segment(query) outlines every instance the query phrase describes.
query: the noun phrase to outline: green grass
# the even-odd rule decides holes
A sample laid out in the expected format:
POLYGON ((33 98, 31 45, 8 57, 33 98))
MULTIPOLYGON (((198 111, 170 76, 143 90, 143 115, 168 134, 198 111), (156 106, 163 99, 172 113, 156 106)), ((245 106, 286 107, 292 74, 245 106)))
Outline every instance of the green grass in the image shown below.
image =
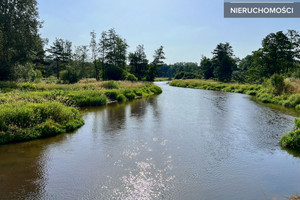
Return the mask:
POLYGON ((283 148, 287 148, 291 149, 300 150, 300 117, 299 119, 295 119, 295 125, 294 130, 290 132, 287 134, 283 135, 281 139, 280 140, 280 144, 283 148))
POLYGON ((55 135, 62 133, 69 132, 83 125, 82 117, 77 107, 98 106, 102 106, 115 101, 124 102, 139 98, 161 93, 162 91, 159 87, 151 83, 144 83, 138 82, 134 83, 126 81, 106 81, 104 82, 84 83, 72 84, 68 85, 52 84, 19 83, 9 82, 0 82, 0 144, 23 141, 55 135))
POLYGON ((69 132, 78 128, 84 124, 84 122, 80 113, 76 108, 72 107, 68 107, 58 102, 31 103, 25 102, 19 102, 15 104, 0 104, 0 144, 16 142, 23 141, 55 135, 62 133, 69 132))

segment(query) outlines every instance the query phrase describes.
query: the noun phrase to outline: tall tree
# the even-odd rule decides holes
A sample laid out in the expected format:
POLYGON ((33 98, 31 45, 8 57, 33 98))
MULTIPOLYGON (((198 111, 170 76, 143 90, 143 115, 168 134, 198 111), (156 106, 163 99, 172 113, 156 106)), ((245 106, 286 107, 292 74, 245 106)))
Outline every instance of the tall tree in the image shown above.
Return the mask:
POLYGON ((166 59, 165 56, 165 54, 163 50, 163 46, 160 46, 155 52, 153 58, 154 58, 153 62, 149 65, 147 76, 147 80, 150 81, 154 81, 154 78, 157 76, 159 67, 162 67, 160 66, 164 65, 164 61, 162 60, 166 59))
POLYGON ((87 78, 88 76, 87 62, 88 56, 88 46, 84 45, 76 47, 75 53, 74 55, 77 66, 78 64, 79 70, 79 76, 82 78, 87 78))
POLYGON ((293 46, 288 37, 281 31, 280 31, 276 33, 272 33, 265 37, 262 42, 262 58, 264 62, 263 69, 264 67, 264 74, 269 77, 274 74, 277 73, 287 72, 289 70, 289 66, 293 65, 293 54, 292 50, 293 46))
POLYGON ((219 43, 213 52, 212 51, 213 55, 212 62, 214 70, 214 75, 219 81, 226 82, 230 81, 234 65, 235 65, 235 61, 233 57, 233 50, 229 43, 220 43, 220 45, 219 43))
POLYGON ((33 60, 40 50, 42 45, 42 41, 38 32, 39 28, 41 28, 41 23, 39 19, 38 13, 37 2, 36 0, 13 0, 2 0, 0 4, 0 72, 0 80, 6 80, 11 77, 12 69, 17 63, 24 64, 33 60))
POLYGON ((146 75, 148 67, 148 61, 146 57, 146 55, 144 51, 144 46, 142 45, 138 45, 135 52, 129 54, 129 59, 128 57, 130 64, 130 72, 135 75, 138 79, 138 80, 142 80, 146 75))
POLYGON ((214 77, 214 73, 213 75, 214 70, 211 59, 208 58, 204 56, 205 57, 202 57, 200 64, 200 72, 203 78, 205 79, 209 79, 214 77))
POLYGON ((104 80, 111 79, 117 80, 125 78, 124 73, 125 75, 124 71, 126 67, 126 58, 127 50, 128 46, 125 39, 123 39, 116 33, 114 29, 111 29, 106 32, 103 32, 100 39, 99 43, 99 47, 100 57, 103 74, 103 78, 104 80))
POLYGON ((59 74, 60 72, 71 59, 72 55, 72 44, 70 41, 56 38, 56 40, 54 41, 52 46, 50 46, 50 49, 46 50, 50 53, 49 57, 54 61, 55 61, 55 69, 57 76, 57 78, 59 78, 59 74))
POLYGON ((97 81, 101 80, 100 79, 100 75, 99 70, 100 72, 98 65, 97 66, 98 50, 99 52, 98 47, 96 40, 96 34, 93 30, 90 34, 91 35, 90 48, 92 55, 92 59, 94 66, 96 78, 97 81))

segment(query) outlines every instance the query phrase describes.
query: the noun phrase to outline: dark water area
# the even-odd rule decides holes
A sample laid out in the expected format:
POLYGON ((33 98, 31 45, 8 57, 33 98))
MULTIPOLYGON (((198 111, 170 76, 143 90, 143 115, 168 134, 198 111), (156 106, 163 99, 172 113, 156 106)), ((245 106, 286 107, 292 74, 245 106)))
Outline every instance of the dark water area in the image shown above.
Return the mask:
POLYGON ((55 137, 23 143, 0 146, 0 199, 146 199, 196 199, 227 199, 231 200, 280 199, 287 199, 291 194, 300 194, 300 159, 297 153, 284 151, 280 147, 278 141, 282 134, 292 130, 295 116, 288 112, 259 104, 246 95, 193 89, 170 87, 164 82, 157 83, 164 90, 160 96, 137 100, 126 104, 115 104, 99 108, 91 108, 83 110, 85 125, 73 133, 60 135, 55 137))

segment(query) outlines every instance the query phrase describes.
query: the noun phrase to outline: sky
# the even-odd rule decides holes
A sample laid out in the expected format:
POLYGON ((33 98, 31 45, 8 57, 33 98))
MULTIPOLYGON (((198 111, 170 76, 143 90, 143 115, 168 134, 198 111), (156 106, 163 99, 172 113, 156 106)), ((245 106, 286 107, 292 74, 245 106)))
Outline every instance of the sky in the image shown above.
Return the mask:
MULTIPOLYGON (((211 51, 221 42, 229 42, 233 48, 235 56, 242 58, 261 47, 261 42, 264 37, 273 32, 282 31, 286 32, 289 29, 299 30, 300 26, 300 18, 292 18, 224 18, 224 0, 104 0, 37 0, 38 4, 40 19, 44 22, 43 27, 40 31, 43 38, 48 38, 50 46, 56 38, 60 38, 72 41, 73 46, 89 45, 90 39, 90 32, 94 30, 97 33, 98 39, 102 32, 114 28, 121 37, 126 39, 129 46, 128 52, 133 52, 139 44, 143 44, 148 58, 152 62, 154 51, 163 45, 166 58, 165 63, 170 64, 178 62, 195 62, 199 63, 202 55, 212 57, 211 51)), ((245 0, 239 0, 240 3, 245 0)))

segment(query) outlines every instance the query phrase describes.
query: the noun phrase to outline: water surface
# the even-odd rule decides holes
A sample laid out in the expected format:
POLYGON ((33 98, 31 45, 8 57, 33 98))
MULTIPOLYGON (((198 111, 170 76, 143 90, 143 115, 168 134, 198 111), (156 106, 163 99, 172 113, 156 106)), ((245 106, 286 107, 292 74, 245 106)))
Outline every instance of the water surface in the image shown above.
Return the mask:
POLYGON ((300 159, 288 153, 280 148, 278 141, 282 134, 292 129, 294 117, 276 109, 265 106, 252 101, 248 95, 171 87, 164 82, 160 82, 156 83, 164 90, 161 95, 124 104, 116 104, 100 108, 90 108, 83 111, 86 124, 74 133, 60 135, 55 137, 23 143, 0 146, 0 199, 173 199, 221 199, 239 200, 268 199, 286 199, 290 194, 300 194, 300 159))

